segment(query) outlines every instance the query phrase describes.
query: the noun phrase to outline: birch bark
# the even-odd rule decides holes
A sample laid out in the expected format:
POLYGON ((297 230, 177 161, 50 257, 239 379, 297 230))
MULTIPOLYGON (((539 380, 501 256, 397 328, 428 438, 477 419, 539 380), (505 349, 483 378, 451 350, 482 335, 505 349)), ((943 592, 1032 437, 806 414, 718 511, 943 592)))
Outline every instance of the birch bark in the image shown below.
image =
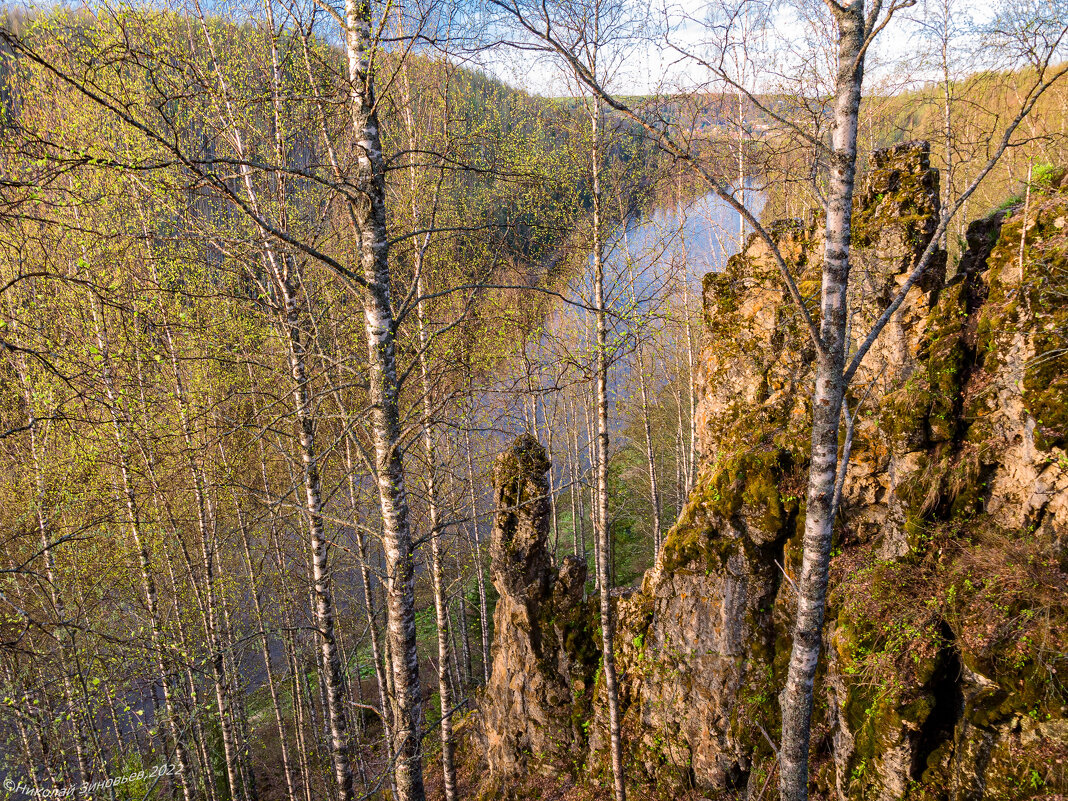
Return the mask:
POLYGON ((650 500, 652 508, 653 557, 655 561, 660 549, 662 535, 661 528, 661 507, 652 437, 649 402, 644 368, 643 349, 639 349, 638 355, 639 359, 638 370, 644 434, 646 448, 647 466, 650 483, 650 500))
POLYGON ((390 297, 390 277, 386 217, 385 174, 371 60, 373 49, 371 0, 345 0, 345 42, 350 90, 352 132, 355 140, 358 182, 362 190, 360 197, 349 204, 350 216, 359 238, 359 256, 365 285, 362 295, 370 371, 369 384, 376 471, 386 564, 387 614, 394 689, 395 780, 399 801, 422 801, 425 797, 422 772, 421 722, 422 708, 414 607, 414 565, 408 499, 401 456, 394 314, 390 297))
POLYGON ((596 428, 597 446, 595 450, 596 484, 596 511, 594 521, 597 538, 597 566, 602 637, 602 657, 608 706, 614 794, 616 801, 625 801, 626 793, 622 758, 621 725, 616 668, 614 657, 614 616, 611 602, 610 551, 608 519, 608 457, 609 449, 607 368, 607 330, 605 296, 600 171, 601 105, 599 99, 594 99, 591 115, 593 142, 591 149, 592 170, 594 261, 594 300, 596 335, 596 428))
POLYGON ((786 683, 780 698, 782 717, 782 740, 780 750, 780 793, 784 801, 806 801, 808 794, 808 769, 814 681, 821 646, 832 536, 834 491, 837 471, 839 422, 846 383, 844 375, 848 316, 847 295, 850 265, 852 202, 856 165, 856 147, 867 29, 863 0, 856 0, 847 6, 834 5, 834 12, 839 29, 839 45, 822 286, 820 333, 822 347, 818 354, 813 405, 811 453, 801 571, 798 580, 797 616, 786 683))
POLYGON ((478 505, 475 484, 474 462, 469 429, 465 429, 465 436, 468 496, 470 515, 470 534, 473 552, 476 583, 479 599, 479 617, 483 678, 483 685, 488 684, 490 671, 490 652, 488 614, 488 607, 479 530, 478 505))

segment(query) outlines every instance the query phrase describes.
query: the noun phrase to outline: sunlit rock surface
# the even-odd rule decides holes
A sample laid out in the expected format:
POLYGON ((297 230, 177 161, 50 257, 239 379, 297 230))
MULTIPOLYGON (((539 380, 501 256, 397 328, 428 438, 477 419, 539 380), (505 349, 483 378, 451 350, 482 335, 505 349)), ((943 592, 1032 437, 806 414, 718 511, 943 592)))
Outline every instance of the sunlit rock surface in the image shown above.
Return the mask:
MULTIPOLYGON (((930 167, 926 143, 910 142, 872 155, 855 210, 851 339, 855 348, 929 246, 934 256, 861 366, 850 391, 851 457, 837 524, 824 650, 814 713, 812 791, 816 798, 996 799, 1059 798, 1068 791, 1068 271, 1068 183, 1061 172, 1023 203, 971 224, 965 251, 947 279, 946 255, 932 239, 940 210, 938 173, 930 167)), ((799 570, 814 350, 767 245, 755 235, 742 253, 704 281, 705 336, 696 413, 702 467, 696 487, 641 587, 619 594, 617 644, 628 780, 648 795, 695 787, 709 797, 771 797, 776 783, 774 747, 780 736, 777 698, 788 664, 794 603, 790 579, 799 570)), ((579 703, 556 628, 543 625, 555 577, 544 556, 545 509, 532 502, 519 517, 497 516, 494 579, 501 591, 494 672, 485 703, 497 740, 491 770, 524 770, 523 749, 566 770, 588 731, 587 768, 595 776, 607 765, 607 716, 600 681, 592 707, 579 703), (531 555, 522 568, 506 571, 516 553, 531 555)), ((771 227, 799 291, 818 324, 822 240, 819 222, 785 221, 771 227)), ((544 453, 529 442, 502 457, 497 491, 504 510, 520 483, 527 499, 543 492, 544 453)))
POLYGON ((589 707, 590 688, 599 654, 593 647, 597 632, 590 630, 591 610, 582 600, 587 567, 575 557, 566 557, 558 568, 552 566, 546 546, 550 522, 548 471, 550 465, 544 448, 530 435, 522 435, 498 458, 494 473, 496 510, 490 545, 492 579, 500 597, 495 608, 491 675, 481 708, 490 781, 483 795, 490 798, 503 781, 533 771, 565 775, 581 765, 585 746, 582 709, 589 707))

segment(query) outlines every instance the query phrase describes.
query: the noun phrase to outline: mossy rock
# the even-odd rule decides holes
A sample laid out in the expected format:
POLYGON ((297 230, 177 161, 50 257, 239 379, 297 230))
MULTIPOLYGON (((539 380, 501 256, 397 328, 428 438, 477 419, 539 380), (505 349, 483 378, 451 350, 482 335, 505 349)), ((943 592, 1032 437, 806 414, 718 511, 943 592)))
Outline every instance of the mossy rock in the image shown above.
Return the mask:
POLYGON ((732 520, 739 523, 748 536, 742 538, 759 547, 793 533, 790 523, 800 507, 800 497, 783 493, 781 484, 794 462, 788 451, 778 449, 765 452, 741 452, 725 458, 699 479, 676 524, 666 535, 662 555, 664 569, 674 571, 702 559, 708 564, 723 565, 737 546, 746 547, 739 539, 726 533, 732 520))
POLYGON ((916 250, 921 250, 930 240, 937 222, 939 187, 939 173, 930 167, 928 142, 913 141, 872 153, 864 192, 855 201, 852 230, 853 245, 858 248, 871 247, 879 242, 882 233, 889 225, 898 229, 916 250))
POLYGON ((1068 193, 1052 190, 1049 194, 1033 197, 1029 208, 1019 207, 1002 225, 999 238, 988 259, 989 296, 979 323, 978 349, 987 361, 986 368, 989 372, 1005 360, 1004 351, 1011 347, 1015 332, 1029 334, 1033 355, 1025 367, 1022 394, 1025 405, 1036 421, 1036 444, 1044 450, 1068 442, 1068 281, 1068 193))
POLYGON ((886 396, 880 405, 880 426, 899 452, 918 451, 930 443, 948 442, 956 438, 959 427, 963 385, 969 363, 969 353, 966 341, 969 286, 967 281, 960 281, 943 289, 932 312, 917 355, 919 366, 902 387, 886 396))

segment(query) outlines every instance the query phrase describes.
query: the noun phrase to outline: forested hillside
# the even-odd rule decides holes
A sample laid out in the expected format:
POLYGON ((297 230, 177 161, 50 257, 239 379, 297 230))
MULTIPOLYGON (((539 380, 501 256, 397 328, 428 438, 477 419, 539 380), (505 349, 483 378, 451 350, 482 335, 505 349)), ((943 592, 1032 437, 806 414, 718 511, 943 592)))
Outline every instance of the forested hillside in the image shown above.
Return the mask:
POLYGON ((866 85, 865 58, 906 7, 875 2, 772 10, 748 0, 715 2, 687 23, 624 3, 269 1, 254 7, 194 3, 5 9, 0 28, 0 776, 6 796, 227 801, 508 798, 1023 798, 1064 794, 1065 542, 1064 102, 1068 8, 1008 4, 967 36, 975 68, 909 92, 866 85), (572 96, 551 99, 499 81, 509 63, 531 85, 552 75, 572 96), (663 81, 634 90, 642 48, 661 48, 663 81))
MULTIPOLYGON (((941 188, 943 205, 962 191, 978 176, 991 149, 990 133, 999 129, 999 122, 1012 118, 1019 110, 1021 93, 1034 79, 1033 70, 1005 71, 984 71, 940 83, 927 82, 922 88, 882 95, 873 93, 864 99, 859 118, 858 146, 862 154, 913 139, 930 141, 932 163, 942 173, 941 188)), ((1041 181, 1068 160, 1065 146, 1068 121, 1068 90, 1062 82, 1054 86, 1038 100, 1028 118, 1014 132, 1009 149, 963 207, 949 231, 948 244, 951 254, 958 259, 965 246, 967 221, 1023 198, 1030 177, 1041 181)), ((787 198, 780 183, 771 185, 769 214, 798 214, 798 198, 787 198)), ((795 151, 773 154, 771 173, 782 170, 780 177, 788 180, 799 168, 795 151)))

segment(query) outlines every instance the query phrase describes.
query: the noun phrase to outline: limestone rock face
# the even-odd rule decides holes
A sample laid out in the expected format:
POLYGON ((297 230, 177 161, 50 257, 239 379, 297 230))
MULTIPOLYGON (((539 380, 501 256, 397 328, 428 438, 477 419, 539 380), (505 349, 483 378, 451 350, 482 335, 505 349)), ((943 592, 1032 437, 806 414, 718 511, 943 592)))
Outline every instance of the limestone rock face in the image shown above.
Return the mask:
MULTIPOLYGON (((808 377, 814 351, 796 316, 791 313, 780 272, 765 242, 753 234, 743 254, 731 260, 724 272, 707 274, 704 281, 703 307, 707 331, 695 379, 698 401, 695 411, 697 449, 705 465, 716 460, 719 450, 730 450, 734 443, 728 433, 748 437, 752 430, 744 431, 757 418, 777 419, 804 418, 808 377), (738 426, 740 416, 746 418, 746 426, 738 426)), ((810 309, 818 308, 819 266, 822 262, 822 237, 799 221, 789 220, 772 225, 771 233, 791 268, 796 270, 796 281, 803 296, 811 299, 810 309)))
MULTIPOLYGON (((780 580, 775 561, 781 556, 782 542, 758 543, 745 523, 711 517, 695 524, 715 526, 718 539, 688 565, 668 569, 671 554, 647 575, 643 589, 618 603, 620 664, 625 690, 624 728, 636 734, 627 752, 631 772, 651 783, 694 783, 702 787, 737 787, 749 768, 750 734, 733 725, 731 712, 745 704, 758 719, 764 719, 758 704, 772 666, 771 609, 780 580)), ((595 751, 607 744, 606 712, 601 698, 591 743, 595 751)), ((699 516, 707 513, 694 506, 692 513, 699 516)))
MULTIPOLYGON (((926 143, 911 142, 873 155, 855 213, 852 335, 855 348, 929 246, 936 250, 932 265, 910 291, 859 371, 848 400, 855 429, 836 548, 814 727, 813 795, 820 798, 1026 798, 1068 791, 1067 691, 1060 677, 1068 668, 1068 482, 1064 450, 1068 418, 1047 387, 1068 373, 1068 245, 1064 223, 1068 196, 1055 190, 1032 204, 1028 223, 1019 209, 974 224, 955 275, 947 284, 945 255, 931 241, 939 213, 938 173, 930 168, 926 143), (1044 358, 1058 362, 1037 380, 1044 358), (1022 228, 1025 254, 1019 271, 1022 228)), ((754 237, 724 272, 706 277, 704 303, 707 332, 699 380, 698 432, 703 463, 700 480, 640 590, 619 601, 618 645, 629 770, 637 783, 693 785, 713 793, 758 797, 771 776, 779 724, 777 696, 783 682, 795 605, 788 579, 799 567, 813 353, 765 244, 754 237)), ((788 220, 771 229, 813 314, 817 316, 821 254, 819 227, 788 220)), ((605 748, 605 713, 598 703, 591 748, 605 748)))
POLYGON ((533 770, 551 773, 568 773, 583 756, 586 739, 573 709, 580 708, 598 658, 594 632, 589 629, 591 609, 582 601, 587 566, 575 557, 566 557, 557 570, 551 563, 546 545, 550 521, 549 486, 546 474, 551 465, 544 449, 532 436, 522 435, 497 460, 494 475, 496 510, 490 545, 492 580, 500 596, 495 609, 491 677, 484 694, 481 712, 490 783, 498 783, 533 770))
MULTIPOLYGON (((931 240, 939 211, 938 174, 930 168, 927 144, 912 142, 873 155, 855 208, 854 287, 850 302, 853 349, 929 247, 936 253, 931 267, 910 291, 860 369, 847 397, 852 423, 851 455, 836 528, 821 669, 816 679, 811 790, 812 798, 1001 801, 1068 795, 1068 360, 1068 184, 1062 177, 1032 196, 1028 209, 1013 207, 969 226, 966 249, 947 281, 945 256, 931 240)), ((722 272, 706 277, 703 297, 706 328, 696 418, 702 465, 696 486, 640 588, 618 593, 616 641, 626 769, 638 797, 663 797, 695 787, 709 798, 773 798, 779 711, 796 605, 790 577, 799 569, 809 448, 813 347, 765 243, 754 237, 722 272)), ((561 637, 558 609, 577 607, 576 565, 553 572, 544 558, 544 511, 534 501, 545 489, 515 481, 514 464, 545 464, 538 448, 526 447, 501 461, 494 579, 501 591, 493 681, 487 693, 499 742, 493 764, 522 769, 522 749, 569 764, 565 750, 584 747, 580 725, 565 725, 550 696, 589 726, 589 766, 607 764, 607 717, 602 684, 588 671, 580 681, 593 705, 578 702, 574 631, 561 637)), ((771 229, 812 317, 818 317, 821 227, 788 220, 771 229)))

